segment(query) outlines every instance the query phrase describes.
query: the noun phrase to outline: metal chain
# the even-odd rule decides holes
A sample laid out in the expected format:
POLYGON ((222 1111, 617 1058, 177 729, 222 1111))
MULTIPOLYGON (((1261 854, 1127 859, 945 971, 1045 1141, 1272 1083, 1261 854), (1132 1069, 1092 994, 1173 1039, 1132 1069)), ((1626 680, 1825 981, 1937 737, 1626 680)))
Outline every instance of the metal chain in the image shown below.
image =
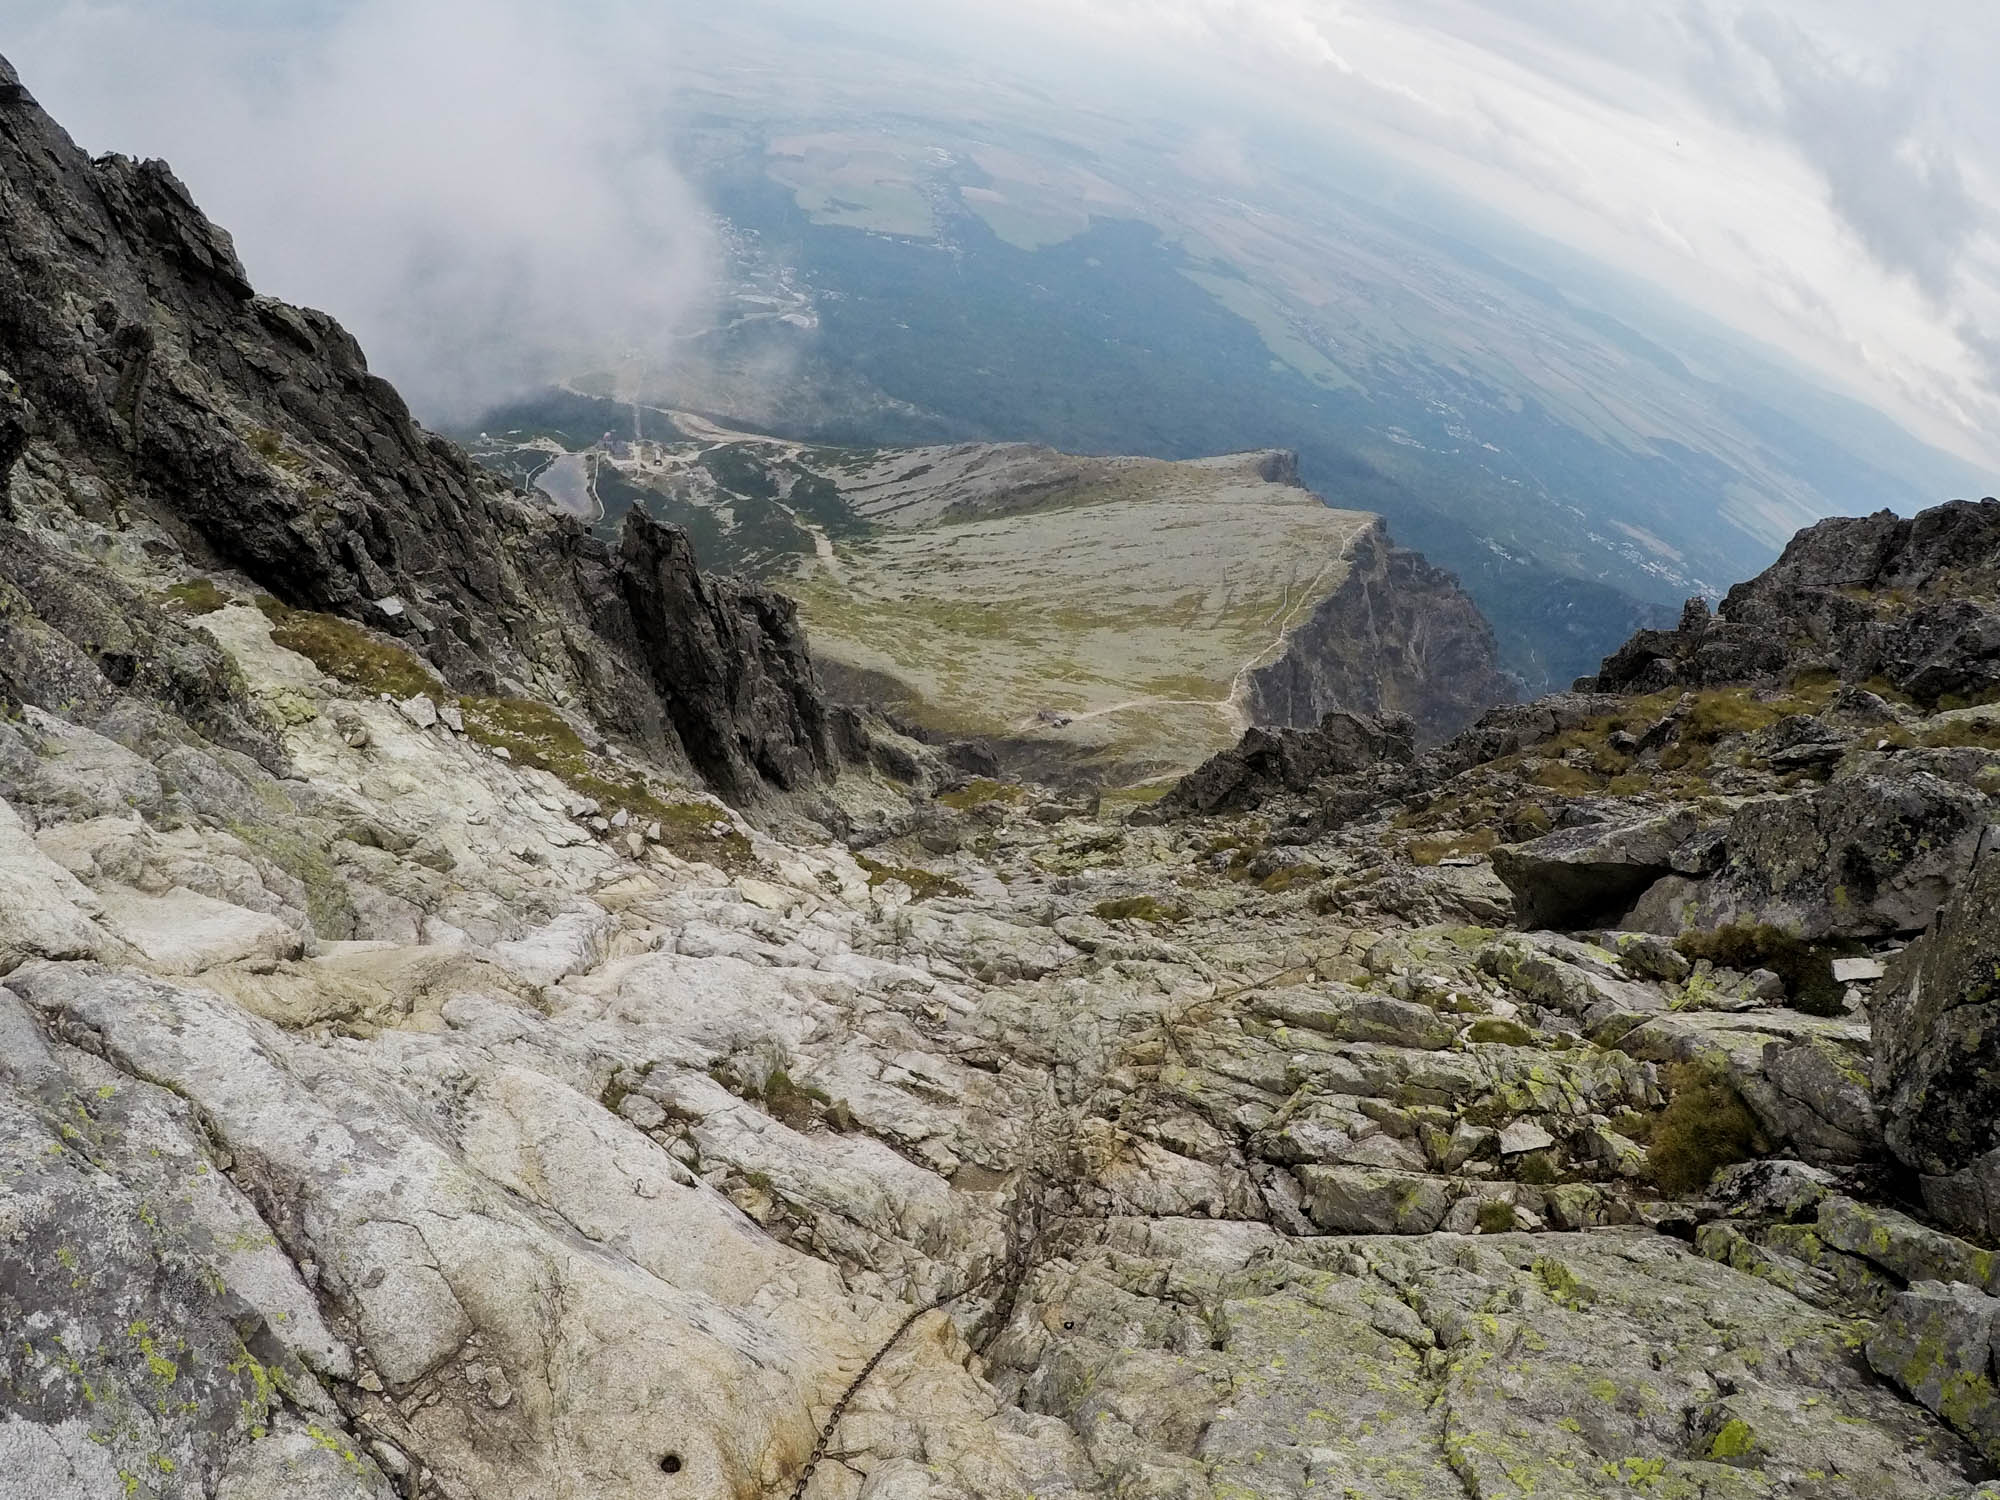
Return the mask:
POLYGON ((884 1343, 873 1354, 837 1400, 820 1430, 818 1440, 791 1493, 790 1500, 804 1500, 809 1484, 829 1445, 849 1404, 880 1363, 903 1336, 920 1318, 970 1294, 994 1279, 998 1272, 991 1272, 960 1289, 911 1312, 884 1343))
MULTIPOLYGON (((995 1303, 996 1320, 991 1332, 996 1336, 1009 1320, 1037 1248, 1049 1226, 1042 1220, 1043 1205, 1028 1203, 1025 1198, 1017 1201, 1015 1234, 1005 1263, 961 1288, 911 1312, 867 1361, 834 1404, 819 1432, 817 1441, 790 1494, 790 1500, 803 1500, 849 1405, 885 1357, 919 1319, 969 1295, 998 1279, 1004 1283, 995 1303)), ((1255 982, 1210 995, 1191 1009, 1229 1001, 1297 974, 1316 972, 1316 962, 1283 970, 1255 982)), ((1072 1219, 1072 1214, 1056 1213, 1057 1219, 1072 1219)))

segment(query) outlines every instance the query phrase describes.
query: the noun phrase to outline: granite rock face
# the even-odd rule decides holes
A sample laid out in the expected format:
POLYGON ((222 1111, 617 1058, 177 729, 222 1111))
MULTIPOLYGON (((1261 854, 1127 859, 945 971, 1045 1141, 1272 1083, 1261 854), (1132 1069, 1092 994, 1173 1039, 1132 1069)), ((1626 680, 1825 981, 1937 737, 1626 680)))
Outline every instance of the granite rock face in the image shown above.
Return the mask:
POLYGON ((1777 563, 1757 578, 1732 588, 1713 621, 1704 607, 1690 607, 1677 632, 1643 632, 1606 662, 1594 685, 1600 690, 1644 693, 1671 687, 1697 688, 1807 668, 1824 669, 1855 683, 1881 678, 1927 706, 1951 696, 1974 699, 2000 689, 2000 563, 2000 501, 1954 501, 1906 519, 1885 510, 1864 518, 1832 518, 1797 534, 1777 563))
POLYGON ((780 595, 700 573, 687 534, 634 510, 627 518, 618 555, 620 584, 637 630, 640 650, 683 746, 712 785, 732 800, 747 801, 764 781, 789 790, 808 786, 837 763, 826 708, 795 607, 780 595))
POLYGON ((1500 669, 1493 631, 1453 575, 1428 563, 1421 554, 1394 546, 1381 522, 1352 546, 1348 576, 1291 635, 1282 658, 1248 673, 1246 708, 1255 725, 1311 731, 1331 709, 1376 716, 1406 715, 1428 745, 1457 733, 1484 708, 1516 699, 1519 686, 1500 669))
POLYGON ((1989 1242, 2000 1239, 2000 1028, 2000 869, 2000 833, 1990 828, 1932 930, 1904 954, 1883 984, 1876 1025, 1875 1083, 1884 1100, 1888 1140, 1901 1162, 1922 1175, 1924 1199, 1946 1223, 1989 1242))
POLYGON ((1495 845, 1583 850, 1708 892, 1756 842, 1736 822, 1775 797, 1819 837, 1875 840, 1901 786, 1954 818, 1922 823, 1897 901, 1930 899, 1929 859, 1992 803, 1984 721, 1785 684, 1717 699, 1573 695, 1505 710, 1425 756, 1406 721, 1337 717, 1240 759, 1206 814, 1055 797, 835 716, 859 761, 825 784, 826 818, 788 823, 778 790, 818 785, 828 754, 803 642, 783 605, 700 575, 677 533, 637 525, 614 556, 464 471, 352 368, 264 352, 254 330, 296 319, 324 354, 332 325, 250 300, 228 247, 155 169, 83 163, 0 74, 9 290, 0 324, 35 432, 13 467, 0 608, 0 1328, 0 1484, 63 1500, 516 1500, 806 1495, 816 1500, 1523 1499, 1992 1500, 1992 1225, 1968 1209, 1994 1144, 1979 1132, 1992 883, 1987 855, 1919 944, 1892 955, 1920 911, 1843 939, 1844 989, 1813 1014, 1800 953, 1707 934, 1520 930, 1495 845), (493 555, 394 534, 426 504, 460 515, 493 555), (1942 1185, 1925 1206, 1894 1203, 1894 1152, 1942 1185), (66 302, 93 266, 133 300, 66 302), (240 501, 245 539, 207 536, 240 501))
POLYGON ((252 730, 236 724, 226 675, 179 623, 49 534, 69 517, 111 529, 128 547, 169 546, 203 567, 226 569, 288 606, 339 616, 398 639, 457 691, 498 697, 555 695, 583 706, 606 729, 656 754, 680 754, 682 727, 716 725, 730 748, 685 749, 738 800, 760 792, 764 774, 788 788, 831 768, 818 688, 787 605, 740 587, 723 600, 688 567, 657 568, 644 540, 629 562, 476 467, 456 447, 416 426, 393 387, 369 372, 359 347, 329 316, 255 296, 226 233, 208 222, 164 163, 85 157, 15 81, 0 102, 0 468, 25 467, 3 516, 5 683, 17 699, 49 705, 129 690, 254 754, 252 730), (660 631, 693 627, 760 662, 762 690, 746 691, 716 671, 712 645, 688 659, 660 631))

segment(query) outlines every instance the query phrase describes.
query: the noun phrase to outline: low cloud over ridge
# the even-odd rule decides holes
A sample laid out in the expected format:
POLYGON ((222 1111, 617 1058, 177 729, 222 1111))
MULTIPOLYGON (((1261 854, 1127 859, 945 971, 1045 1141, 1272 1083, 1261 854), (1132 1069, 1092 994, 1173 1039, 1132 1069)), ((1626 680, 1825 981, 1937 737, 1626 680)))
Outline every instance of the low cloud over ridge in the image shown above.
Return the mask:
POLYGON ((457 420, 574 367, 576 352, 627 351, 657 362, 706 290, 710 253, 707 219, 664 151, 672 56, 654 8, 639 0, 590 0, 550 7, 519 0, 355 0, 291 8, 157 0, 153 3, 31 3, 29 19, 6 44, 29 89, 91 149, 167 158, 209 214, 230 230, 259 290, 332 310, 358 335, 375 368, 397 382, 430 421, 457 420))

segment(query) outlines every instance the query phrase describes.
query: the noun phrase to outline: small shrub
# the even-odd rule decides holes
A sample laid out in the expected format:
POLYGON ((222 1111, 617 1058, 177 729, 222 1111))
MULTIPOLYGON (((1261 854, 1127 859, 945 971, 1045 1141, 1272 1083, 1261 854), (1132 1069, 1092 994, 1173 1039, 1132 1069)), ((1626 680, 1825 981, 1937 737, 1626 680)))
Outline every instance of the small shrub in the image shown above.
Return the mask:
POLYGON ((218 611, 235 602, 234 598, 206 579, 195 579, 168 588, 164 592, 165 607, 174 613, 197 617, 218 611))
POLYGON ((1560 1182, 1560 1172, 1552 1150, 1542 1150, 1528 1153, 1519 1158, 1514 1174, 1519 1181, 1532 1185, 1550 1186, 1560 1182))
POLYGON ((1635 1110, 1626 1110, 1611 1118, 1610 1127, 1616 1133, 1642 1145, 1648 1144, 1652 1139, 1659 1116, 1635 1110))
POLYGON ((326 675, 371 693, 388 693, 400 700, 427 694, 441 699, 444 691, 437 677, 408 651, 380 640, 361 626, 339 617, 291 608, 268 596, 260 596, 255 603, 272 623, 273 642, 306 657, 326 675))
POLYGON ((1517 1217, 1513 1205, 1501 1200, 1485 1200, 1479 1206, 1477 1220, 1478 1231, 1484 1234, 1494 1234, 1512 1232, 1517 1226, 1517 1217))
POLYGON ((1761 968, 1776 973, 1785 984, 1790 1007, 1807 1014, 1830 1017, 1844 1014, 1843 989, 1833 977, 1832 960, 1853 948, 1853 944, 1814 944, 1769 924, 1736 923, 1709 930, 1682 933, 1675 945, 1688 959, 1707 959, 1718 966, 1743 972, 1761 968))
POLYGON ((1096 916, 1105 921, 1134 920, 1157 924, 1178 920, 1183 914, 1179 909, 1163 905, 1149 895, 1109 900, 1097 904, 1092 910, 1096 916))
POLYGON ((1735 1085, 1718 1066, 1691 1063, 1674 1065, 1666 1072, 1670 1101, 1654 1123, 1647 1159, 1654 1179, 1662 1189, 1675 1194, 1694 1193, 1706 1187, 1716 1171, 1767 1152, 1771 1145, 1735 1085))
POLYGON ((971 895, 968 887, 950 877, 922 869, 887 865, 860 854, 855 854, 856 863, 868 874, 870 887, 878 887, 892 881, 899 881, 910 888, 915 900, 925 900, 940 896, 962 897, 971 895))
POLYGON ((974 780, 964 787, 941 794, 935 800, 940 804, 962 811, 977 806, 995 802, 1018 803, 1027 795, 1023 787, 983 778, 974 780))

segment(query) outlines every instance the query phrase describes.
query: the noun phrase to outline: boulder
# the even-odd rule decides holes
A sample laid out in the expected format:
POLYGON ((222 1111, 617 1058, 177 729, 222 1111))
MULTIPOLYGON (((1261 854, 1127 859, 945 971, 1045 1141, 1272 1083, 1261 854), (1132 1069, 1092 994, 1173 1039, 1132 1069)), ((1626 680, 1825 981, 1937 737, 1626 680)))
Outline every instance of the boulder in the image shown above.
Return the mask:
POLYGON ((1492 867, 1514 895, 1516 922, 1523 928, 1575 929, 1593 925, 1615 925, 1641 895, 1671 871, 1674 851, 1695 832, 1695 814, 1684 809, 1641 822, 1563 829, 1527 844, 1495 850, 1492 867))
POLYGON ((1893 1300, 1865 1347, 1870 1366, 1951 1425, 1993 1460, 2000 1461, 2000 1397, 1994 1390, 1995 1345, 2000 1339, 2000 1300, 1966 1284, 1919 1281, 1893 1300))
POLYGON ((2000 921, 2000 828, 1986 832, 1979 854, 1930 932, 1894 959, 1872 1002, 1875 1048, 1871 1073, 1891 1151, 1921 1176, 1925 1201, 1946 1223, 1991 1244, 2000 1239, 2000 921))
POLYGON ((1321 778, 1362 773, 1383 764, 1406 766, 1415 760, 1415 726, 1408 717, 1393 713, 1378 718, 1337 709, 1326 714, 1312 730, 1250 728, 1236 746, 1213 757, 1182 780, 1159 804, 1162 811, 1205 815, 1251 808, 1281 791, 1305 791, 1321 778))
POLYGON ((1315 1226, 1328 1233, 1423 1235, 1439 1228, 1451 1206, 1453 1193, 1447 1180, 1392 1169, 1361 1165, 1308 1166, 1295 1169, 1305 1193, 1307 1212, 1315 1226))
POLYGON ((1880 936, 1917 932, 1928 926, 1970 860, 1991 805, 1986 798, 1928 772, 1903 775, 1884 773, 1841 780, 1808 795, 1762 798, 1739 807, 1727 826, 1727 863, 1695 902, 1692 914, 1698 925, 1710 927, 1730 922, 1770 923, 1809 939, 1880 936))

